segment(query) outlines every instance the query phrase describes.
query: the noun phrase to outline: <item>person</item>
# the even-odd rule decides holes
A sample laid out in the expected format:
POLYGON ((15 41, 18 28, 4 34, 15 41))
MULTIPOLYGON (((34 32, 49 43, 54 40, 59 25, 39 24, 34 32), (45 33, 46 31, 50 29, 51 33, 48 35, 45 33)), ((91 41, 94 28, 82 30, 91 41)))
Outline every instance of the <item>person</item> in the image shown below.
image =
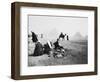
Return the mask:
POLYGON ((63 41, 64 40, 66 35, 67 34, 63 34, 62 31, 60 35, 59 36, 59 40, 61 37, 63 41))
POLYGON ((43 55, 43 48, 42 44, 38 41, 38 43, 37 41, 35 45, 35 49, 33 55, 34 56, 38 56, 43 55))
POLYGON ((56 42, 54 42, 54 47, 55 45, 54 49, 58 50, 56 49, 62 49, 63 47, 59 45, 59 40, 58 38, 56 42))
POLYGON ((31 30, 32 36, 32 40, 33 42, 37 42, 38 40, 37 35, 33 32, 31 30))
POLYGON ((55 47, 54 50, 55 48, 54 55, 52 56, 56 57, 60 55, 62 58, 64 55, 65 51, 63 47, 63 45, 62 47, 59 43, 59 39, 57 39, 57 40, 54 44, 55 47))
POLYGON ((44 54, 47 54, 49 58, 50 56, 50 52, 52 48, 50 40, 49 42, 48 40, 46 44, 44 44, 44 54))
POLYGON ((69 40, 69 36, 67 34, 67 40, 69 40))

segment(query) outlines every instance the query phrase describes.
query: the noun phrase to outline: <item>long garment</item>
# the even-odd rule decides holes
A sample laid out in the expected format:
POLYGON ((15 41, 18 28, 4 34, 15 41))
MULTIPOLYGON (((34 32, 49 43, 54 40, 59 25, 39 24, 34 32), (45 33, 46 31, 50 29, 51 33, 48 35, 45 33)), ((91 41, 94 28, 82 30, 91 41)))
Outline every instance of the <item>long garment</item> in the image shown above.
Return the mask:
POLYGON ((39 56, 43 54, 43 47, 41 43, 39 42, 37 42, 36 45, 33 55, 34 56, 39 56))
POLYGON ((44 47, 44 54, 48 54, 49 55, 51 50, 48 44, 45 44, 44 47))

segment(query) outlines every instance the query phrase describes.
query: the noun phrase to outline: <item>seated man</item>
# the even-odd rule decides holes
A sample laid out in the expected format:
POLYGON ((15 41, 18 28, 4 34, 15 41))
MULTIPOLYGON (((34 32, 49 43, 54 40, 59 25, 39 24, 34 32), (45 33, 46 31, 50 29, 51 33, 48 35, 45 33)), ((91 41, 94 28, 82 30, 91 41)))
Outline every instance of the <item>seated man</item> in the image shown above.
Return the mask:
POLYGON ((58 38, 56 42, 54 42, 54 47, 55 45, 54 49, 62 49, 64 47, 59 45, 59 40, 58 38))
POLYGON ((37 43, 36 41, 35 49, 33 55, 34 56, 38 56, 43 55, 43 48, 42 44, 38 41, 37 43))
POLYGON ((45 44, 44 45, 44 54, 47 54, 49 58, 50 56, 50 52, 52 48, 51 43, 49 41, 45 44))
POLYGON ((57 40, 54 44, 55 47, 54 50, 55 48, 54 55, 52 56, 57 57, 64 57, 65 51, 65 50, 62 45, 61 47, 59 44, 59 39, 57 39, 57 40))

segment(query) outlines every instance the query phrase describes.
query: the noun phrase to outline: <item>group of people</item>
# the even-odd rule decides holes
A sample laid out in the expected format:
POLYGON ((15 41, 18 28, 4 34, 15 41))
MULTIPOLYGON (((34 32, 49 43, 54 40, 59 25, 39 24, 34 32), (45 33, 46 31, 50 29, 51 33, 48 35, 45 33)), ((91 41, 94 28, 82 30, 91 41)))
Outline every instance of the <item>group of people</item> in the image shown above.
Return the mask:
POLYGON ((51 42, 48 41, 46 44, 42 45, 40 41, 38 40, 37 36, 34 32, 30 32, 32 33, 32 42, 35 43, 35 47, 34 51, 33 56, 39 56, 44 54, 48 54, 49 55, 51 49, 50 45, 51 47, 51 42))
MULTIPOLYGON (((66 35, 65 33, 65 36, 62 32, 60 35, 58 39, 53 43, 49 41, 47 41, 47 43, 43 45, 41 43, 38 39, 36 34, 34 32, 30 32, 32 33, 32 42, 35 43, 35 49, 33 55, 34 56, 39 56, 45 54, 47 54, 50 58, 50 51, 53 49, 57 51, 58 50, 64 50, 63 45, 62 47, 59 43, 60 38, 64 39, 66 35)), ((67 36, 67 40, 69 40, 68 34, 67 36)))
POLYGON ((64 41, 65 40, 65 36, 67 40, 69 40, 69 36, 67 34, 63 34, 62 31, 60 35, 59 36, 59 40, 61 37, 64 41))

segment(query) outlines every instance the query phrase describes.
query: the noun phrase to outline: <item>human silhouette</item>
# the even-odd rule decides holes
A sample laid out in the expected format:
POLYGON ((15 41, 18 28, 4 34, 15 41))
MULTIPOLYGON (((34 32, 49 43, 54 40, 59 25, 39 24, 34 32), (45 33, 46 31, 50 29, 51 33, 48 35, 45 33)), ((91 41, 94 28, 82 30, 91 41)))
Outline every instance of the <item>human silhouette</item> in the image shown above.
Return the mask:
POLYGON ((67 34, 63 34, 62 31, 60 35, 59 36, 59 40, 61 37, 64 41, 64 39, 66 35, 67 34))
POLYGON ((42 44, 38 41, 38 43, 37 41, 35 45, 35 49, 33 55, 34 56, 38 56, 43 55, 43 48, 42 44))
POLYGON ((53 49, 62 49, 63 47, 59 45, 59 40, 58 38, 56 42, 54 42, 54 43, 55 48, 53 49))
POLYGON ((33 32, 31 30, 32 36, 32 40, 33 42, 37 42, 38 40, 37 35, 33 32))
POLYGON ((67 40, 69 40, 69 36, 67 34, 67 40))

